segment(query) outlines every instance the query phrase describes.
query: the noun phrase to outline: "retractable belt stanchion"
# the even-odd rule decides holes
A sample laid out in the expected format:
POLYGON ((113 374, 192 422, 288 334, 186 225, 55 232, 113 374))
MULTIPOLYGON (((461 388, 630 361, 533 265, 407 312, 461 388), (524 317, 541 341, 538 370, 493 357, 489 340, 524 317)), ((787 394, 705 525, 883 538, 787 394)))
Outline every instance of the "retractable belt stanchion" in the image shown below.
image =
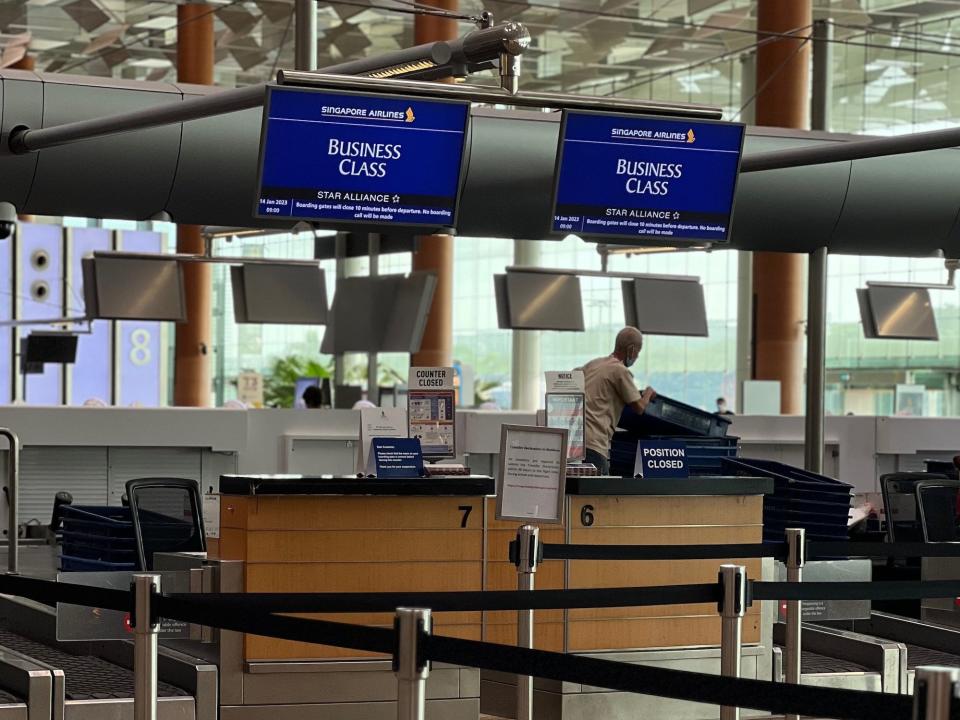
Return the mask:
POLYGON ((917 668, 914 693, 913 720, 950 720, 957 692, 957 684, 960 679, 960 669, 944 667, 930 666, 917 668))
MULTIPOLYGON (((746 606, 746 596, 747 580, 745 567, 736 565, 721 565, 718 580, 721 590, 721 599, 719 605, 721 617, 721 674, 726 677, 739 678, 741 673, 742 637, 742 624, 746 606)), ((720 720, 740 720, 740 711, 738 707, 722 706, 720 712, 720 720)))
POLYGON ((134 614, 134 720, 157 720, 157 665, 159 622, 154 616, 153 605, 154 595, 160 591, 161 577, 154 574, 138 574, 133 577, 134 614))
MULTIPOLYGON (((786 624, 785 665, 785 679, 787 683, 799 685, 801 681, 801 649, 802 600, 792 600, 786 602, 785 620, 786 624)), ((786 530, 786 539, 788 548, 786 561, 787 581, 791 583, 800 583, 806 558, 805 528, 791 528, 786 530)), ((799 715, 789 713, 784 720, 799 720, 799 715)))
POLYGON ((396 626, 398 638, 398 647, 394 662, 394 668, 398 683, 397 706, 397 720, 424 720, 425 714, 426 682, 429 675, 429 663, 420 657, 419 639, 422 634, 430 634, 432 627, 432 610, 419 608, 398 608, 396 612, 396 626))
MULTIPOLYGON (((539 528, 529 525, 524 525, 518 530, 517 541, 517 551, 518 591, 532 591, 535 586, 534 575, 538 566, 540 554, 539 528)), ((533 711, 534 685, 532 676, 517 676, 517 720, 533 720, 533 711)), ((518 646, 524 648, 534 648, 534 610, 518 610, 518 646)))

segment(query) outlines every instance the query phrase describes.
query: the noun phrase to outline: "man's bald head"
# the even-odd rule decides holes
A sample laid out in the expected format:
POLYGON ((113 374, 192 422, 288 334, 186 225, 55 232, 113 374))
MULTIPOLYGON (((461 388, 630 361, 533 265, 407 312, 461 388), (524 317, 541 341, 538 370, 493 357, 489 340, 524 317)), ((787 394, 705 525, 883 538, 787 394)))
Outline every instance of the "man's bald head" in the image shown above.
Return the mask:
POLYGON ((643 342, 643 335, 636 327, 629 326, 622 329, 617 335, 615 344, 614 355, 623 362, 628 368, 634 363, 642 348, 643 342))

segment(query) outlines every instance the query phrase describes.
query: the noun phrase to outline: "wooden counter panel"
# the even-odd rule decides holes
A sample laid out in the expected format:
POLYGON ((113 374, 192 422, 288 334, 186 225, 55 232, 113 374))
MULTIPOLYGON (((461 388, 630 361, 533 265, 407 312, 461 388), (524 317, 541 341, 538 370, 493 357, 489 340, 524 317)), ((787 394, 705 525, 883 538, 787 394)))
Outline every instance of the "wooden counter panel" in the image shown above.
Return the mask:
POLYGON ((389 529, 402 530, 425 529, 461 529, 466 520, 466 529, 482 530, 484 497, 443 497, 299 496, 286 496, 259 496, 251 497, 223 496, 221 502, 221 527, 254 530, 366 530, 389 529))
MULTIPOLYGON (((385 655, 302 642, 288 641, 253 635, 245 635, 245 656, 248 661, 287 660, 318 660, 381 659, 390 657, 385 655)), ((464 626, 437 626, 434 634, 450 637, 473 640, 481 640, 481 628, 479 624, 464 626)), ((392 628, 392 623, 384 627, 392 628)))
POLYGON ((401 530, 263 531, 229 531, 245 538, 244 556, 238 557, 250 563, 317 562, 427 562, 448 561, 480 561, 483 553, 483 529, 457 529, 453 530, 401 530))
POLYGON ((672 561, 598 561, 578 560, 569 562, 569 588, 646 587, 708 583, 716 583, 720 565, 734 562, 746 566, 748 579, 760 579, 762 561, 758 559, 741 560, 694 560, 672 561))
POLYGON ((723 525, 667 527, 574 527, 571 531, 571 540, 572 544, 621 545, 681 545, 746 544, 762 542, 763 528, 762 524, 733 526, 723 525))
POLYGON ((571 496, 569 521, 574 529, 585 527, 583 508, 588 505, 594 508, 589 511, 594 527, 662 527, 726 525, 731 526, 750 525, 762 522, 763 496, 583 496, 571 496))
MULTIPOLYGON (((569 651, 574 652, 639 649, 686 646, 720 646, 721 628, 719 615, 715 613, 711 616, 687 617, 683 616, 659 618, 622 619, 599 621, 571 621, 568 626, 569 651)), ((743 643, 758 643, 760 638, 760 616, 751 616, 743 620, 743 643)))
MULTIPOLYGON (((609 620, 653 617, 665 617, 681 615, 688 616, 718 616, 717 603, 700 603, 689 605, 645 606, 633 607, 570 609, 569 614, 569 620, 609 620)), ((758 602, 746 610, 746 615, 760 615, 760 603, 758 602)))
POLYGON ((245 569, 245 592, 365 592, 444 591, 482 590, 482 562, 470 562, 322 563, 250 564, 245 569))
MULTIPOLYGON (((564 652, 564 625, 562 621, 546 623, 536 622, 534 629, 534 645, 536 649, 558 652, 564 652)), ((518 638, 517 627, 515 623, 511 625, 485 625, 484 630, 484 638, 486 642, 508 645, 516 647, 518 638)))

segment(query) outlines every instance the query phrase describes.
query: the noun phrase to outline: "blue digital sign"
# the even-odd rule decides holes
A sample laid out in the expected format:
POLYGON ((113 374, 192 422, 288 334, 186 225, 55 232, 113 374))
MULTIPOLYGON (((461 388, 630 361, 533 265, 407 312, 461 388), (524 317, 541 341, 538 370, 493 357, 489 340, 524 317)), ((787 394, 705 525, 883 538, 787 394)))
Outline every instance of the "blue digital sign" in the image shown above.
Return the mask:
POLYGON ((393 226, 454 227, 468 115, 469 103, 276 87, 269 88, 261 141, 260 175, 256 217, 393 226))
POLYGON ((586 236, 644 238, 666 243, 678 241, 704 241, 723 242, 727 240, 744 134, 743 124, 666 119, 602 113, 567 111, 564 115, 560 144, 552 230, 557 233, 572 233, 586 236))

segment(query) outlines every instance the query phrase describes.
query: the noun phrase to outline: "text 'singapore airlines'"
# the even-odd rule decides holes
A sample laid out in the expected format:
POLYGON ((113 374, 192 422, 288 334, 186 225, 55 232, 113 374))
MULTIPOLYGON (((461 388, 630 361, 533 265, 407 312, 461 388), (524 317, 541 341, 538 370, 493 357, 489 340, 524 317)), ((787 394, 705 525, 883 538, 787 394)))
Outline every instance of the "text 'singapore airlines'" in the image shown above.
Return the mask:
POLYGON ((323 219, 378 224, 453 226, 456 207, 468 105, 464 104, 397 98, 329 94, 276 88, 271 89, 263 141, 261 179, 257 210, 258 217, 286 217, 309 220, 323 219))
POLYGON ((644 237, 666 240, 701 240, 722 241, 727 240, 744 126, 715 123, 700 123, 569 112, 565 121, 553 222, 553 231, 605 236, 644 237))

